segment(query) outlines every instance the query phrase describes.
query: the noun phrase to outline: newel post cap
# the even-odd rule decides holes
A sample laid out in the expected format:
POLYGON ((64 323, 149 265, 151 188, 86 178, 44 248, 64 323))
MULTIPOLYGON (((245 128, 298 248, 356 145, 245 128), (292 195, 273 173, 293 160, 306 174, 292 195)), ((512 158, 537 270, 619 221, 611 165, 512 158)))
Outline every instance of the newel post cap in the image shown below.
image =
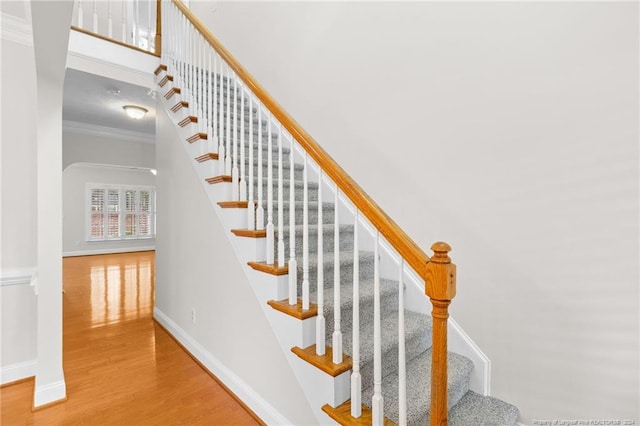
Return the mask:
POLYGON ((431 299, 442 300, 451 300, 455 297, 456 291, 456 265, 452 263, 448 254, 451 250, 450 245, 444 242, 436 242, 431 247, 434 253, 433 257, 429 261, 426 266, 426 283, 425 292, 431 299))
POLYGON ((434 253, 433 257, 431 258, 431 262, 436 263, 444 264, 452 262, 448 254, 452 249, 450 245, 445 242, 436 242, 432 244, 431 249, 434 253))

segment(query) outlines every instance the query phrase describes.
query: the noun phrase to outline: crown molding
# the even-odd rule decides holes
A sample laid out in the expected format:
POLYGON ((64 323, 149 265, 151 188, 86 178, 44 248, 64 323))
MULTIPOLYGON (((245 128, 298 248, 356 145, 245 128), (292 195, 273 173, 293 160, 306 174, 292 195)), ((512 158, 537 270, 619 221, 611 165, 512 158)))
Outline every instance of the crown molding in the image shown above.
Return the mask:
POLYGON ((33 46, 33 37, 31 25, 26 21, 15 16, 6 13, 0 12, 0 35, 3 40, 11 41, 20 44, 27 46, 33 46))
POLYGON ((63 120, 63 131, 67 132, 94 136, 98 136, 111 138, 133 142, 155 144, 155 135, 141 132, 132 131, 109 127, 83 123, 73 121, 63 120))

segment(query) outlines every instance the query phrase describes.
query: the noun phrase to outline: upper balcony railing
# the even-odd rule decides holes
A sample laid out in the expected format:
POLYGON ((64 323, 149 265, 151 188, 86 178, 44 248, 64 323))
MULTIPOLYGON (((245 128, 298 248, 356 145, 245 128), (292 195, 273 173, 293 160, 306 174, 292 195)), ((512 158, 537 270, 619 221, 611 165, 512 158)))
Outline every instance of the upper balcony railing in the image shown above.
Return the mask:
POLYGON ((161 47, 161 21, 160 0, 76 0, 72 21, 72 29, 137 50, 160 57, 161 47))

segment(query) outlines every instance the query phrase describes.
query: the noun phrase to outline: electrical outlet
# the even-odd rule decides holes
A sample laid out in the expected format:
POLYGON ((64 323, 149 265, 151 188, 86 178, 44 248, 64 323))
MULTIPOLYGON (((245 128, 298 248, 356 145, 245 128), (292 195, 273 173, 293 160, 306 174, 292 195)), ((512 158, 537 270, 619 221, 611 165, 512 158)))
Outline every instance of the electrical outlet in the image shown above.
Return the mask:
POLYGON ((193 324, 196 324, 196 312, 195 308, 192 308, 191 313, 191 319, 193 324))

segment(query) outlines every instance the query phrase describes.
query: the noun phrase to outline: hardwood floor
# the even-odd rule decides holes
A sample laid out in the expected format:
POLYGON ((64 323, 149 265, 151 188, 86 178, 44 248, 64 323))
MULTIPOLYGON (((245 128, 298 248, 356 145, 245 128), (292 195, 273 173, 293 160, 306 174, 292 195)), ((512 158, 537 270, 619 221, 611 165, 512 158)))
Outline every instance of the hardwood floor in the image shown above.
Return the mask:
POLYGON ((0 388, 0 422, 3 426, 18 425, 250 425, 261 424, 218 383, 206 372, 159 326, 152 319, 155 252, 110 255, 64 258, 64 364, 68 401, 32 412, 33 379, 0 388))

